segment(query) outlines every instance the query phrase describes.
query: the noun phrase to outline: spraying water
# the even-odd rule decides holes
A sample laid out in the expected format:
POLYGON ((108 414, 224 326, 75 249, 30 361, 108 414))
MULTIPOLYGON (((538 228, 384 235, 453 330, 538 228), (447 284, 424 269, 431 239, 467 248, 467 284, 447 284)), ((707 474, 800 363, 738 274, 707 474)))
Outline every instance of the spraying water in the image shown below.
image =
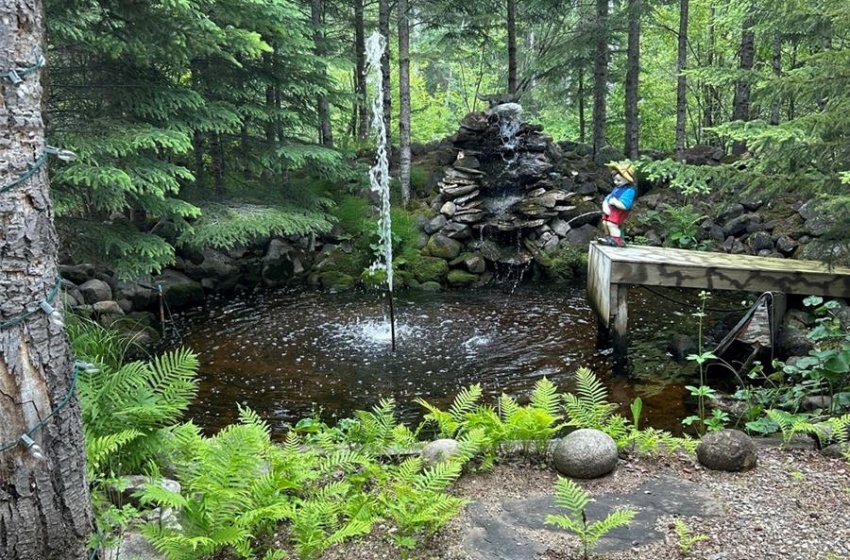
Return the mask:
POLYGON ((383 76, 380 61, 386 47, 386 39, 376 30, 366 42, 366 55, 368 66, 368 81, 372 86, 374 93, 372 105, 372 129, 376 132, 377 150, 376 162, 370 169, 369 174, 371 191, 380 193, 381 201, 381 208, 379 220, 379 247, 377 260, 371 265, 370 270, 385 270, 386 274, 390 309, 390 320, 392 347, 395 351, 395 330, 392 294, 393 288, 393 277, 389 177, 389 167, 387 155, 387 133, 383 115, 384 93, 382 87, 383 76))

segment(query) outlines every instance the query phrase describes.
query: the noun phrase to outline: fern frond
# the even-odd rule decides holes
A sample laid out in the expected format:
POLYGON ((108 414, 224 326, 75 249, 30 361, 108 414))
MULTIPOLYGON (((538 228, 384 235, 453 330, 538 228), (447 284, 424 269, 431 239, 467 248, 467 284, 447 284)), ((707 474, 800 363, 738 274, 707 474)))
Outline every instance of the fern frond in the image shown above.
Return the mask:
POLYGON ((557 506, 568 510, 574 517, 584 510, 590 501, 590 495, 571 479, 559 477, 555 485, 556 494, 555 498, 555 502, 557 506))
POLYGON ((544 376, 535 385, 530 398, 530 402, 533 407, 541 409, 545 411, 550 415, 557 418, 559 414, 559 407, 560 401, 556 386, 544 376))
POLYGON ((454 420, 458 422, 462 422, 466 414, 470 412, 474 409, 482 395, 482 389, 480 384, 474 384, 469 387, 460 390, 449 409, 449 412, 454 420))
POLYGON ((622 526, 629 525, 636 513, 633 509, 623 508, 617 509, 612 512, 604 519, 593 522, 587 528, 587 542, 589 547, 593 547, 599 540, 603 536, 615 528, 622 526))
POLYGON ((460 475, 462 471, 462 465, 455 461, 444 461, 426 469, 412 482, 418 492, 430 492, 434 493, 441 492, 450 486, 460 475))
POLYGON ((502 420, 506 421, 515 414, 521 408, 514 398, 504 393, 503 392, 499 399, 499 415, 502 420))

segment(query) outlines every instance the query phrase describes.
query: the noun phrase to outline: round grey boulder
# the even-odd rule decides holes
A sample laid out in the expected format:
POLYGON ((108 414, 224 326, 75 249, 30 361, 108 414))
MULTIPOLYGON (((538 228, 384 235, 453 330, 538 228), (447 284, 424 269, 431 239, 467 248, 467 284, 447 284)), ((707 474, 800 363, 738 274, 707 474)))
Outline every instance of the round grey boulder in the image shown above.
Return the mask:
POLYGON ((553 450, 553 461, 556 468, 561 474, 573 478, 589 479, 601 477, 611 472, 617 467, 618 455, 616 444, 610 436, 598 430, 592 429, 578 429, 557 442, 553 450))
POLYGON ((438 439, 427 444, 422 450, 421 455, 427 465, 431 466, 444 461, 456 455, 459 450, 459 443, 453 439, 438 439))
POLYGON ((739 430, 728 429, 710 433, 702 437, 696 451, 699 462, 708 469, 736 472, 752 469, 757 465, 757 452, 755 443, 748 435, 739 430))

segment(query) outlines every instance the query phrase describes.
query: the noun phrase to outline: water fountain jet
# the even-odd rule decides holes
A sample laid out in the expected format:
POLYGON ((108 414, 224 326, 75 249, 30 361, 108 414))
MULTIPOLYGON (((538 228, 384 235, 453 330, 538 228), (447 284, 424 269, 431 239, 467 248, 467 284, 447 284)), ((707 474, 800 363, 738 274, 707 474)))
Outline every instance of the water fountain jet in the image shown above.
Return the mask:
POLYGON ((386 48, 386 39, 376 30, 366 42, 366 54, 368 66, 369 83, 372 84, 374 95, 372 105, 372 128, 375 132, 377 144, 376 149, 376 162, 369 171, 371 191, 380 193, 381 202, 379 224, 379 247, 377 259, 369 269, 373 271, 382 270, 386 271, 387 287, 390 315, 391 349, 396 351, 396 343, 393 292, 393 268, 389 178, 389 167, 387 153, 387 133, 383 115, 384 93, 382 87, 383 74, 380 63, 381 58, 386 48))

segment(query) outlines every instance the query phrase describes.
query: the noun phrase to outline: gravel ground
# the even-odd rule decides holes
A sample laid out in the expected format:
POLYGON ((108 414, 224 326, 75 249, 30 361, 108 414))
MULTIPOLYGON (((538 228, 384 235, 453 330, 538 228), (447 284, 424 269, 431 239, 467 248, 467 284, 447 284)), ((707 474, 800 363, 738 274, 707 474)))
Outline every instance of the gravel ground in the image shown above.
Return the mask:
MULTIPOLYGON (((688 558, 707 560, 850 560, 850 465, 844 461, 827 458, 812 449, 780 449, 772 446, 759 448, 758 467, 746 473, 728 473, 704 469, 694 459, 686 457, 652 457, 626 460, 611 476, 580 483, 592 495, 630 492, 653 477, 671 475, 691 481, 710 493, 724 510, 724 516, 683 518, 691 535, 705 535, 707 539, 694 544, 687 555, 682 554, 671 516, 659 518, 655 528, 664 534, 664 539, 623 551, 593 554, 592 558, 614 560, 646 560, 688 558)), ((321 560, 391 560, 403 558, 453 560, 479 560, 478 555, 465 548, 463 540, 472 524, 467 508, 445 527, 408 556, 392 545, 388 537, 389 527, 380 525, 368 538, 336 547, 322 555, 321 560)), ((455 486, 456 494, 481 503, 487 510, 499 510, 502 501, 552 494, 556 477, 554 471, 544 466, 512 463, 497 466, 492 472, 465 475, 455 486)), ((518 529, 524 537, 546 546, 546 552, 535 557, 541 560, 563 560, 580 558, 575 537, 563 531, 518 529)))

